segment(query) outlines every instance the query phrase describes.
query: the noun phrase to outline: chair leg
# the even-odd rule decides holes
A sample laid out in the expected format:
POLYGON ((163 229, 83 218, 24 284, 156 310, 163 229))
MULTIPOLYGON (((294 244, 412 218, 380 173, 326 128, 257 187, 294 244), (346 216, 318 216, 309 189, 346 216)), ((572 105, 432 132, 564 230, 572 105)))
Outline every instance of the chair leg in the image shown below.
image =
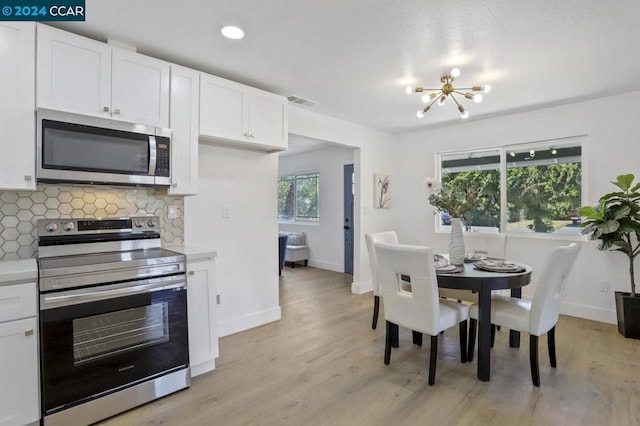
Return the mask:
POLYGON ((492 349, 494 347, 496 330, 496 325, 492 324, 491 327, 491 338, 490 345, 492 349))
POLYGON ((460 344, 461 362, 466 364, 467 358, 467 320, 463 320, 465 321, 460 322, 459 326, 460 344))
POLYGON ((534 386, 539 387, 540 385, 539 367, 538 350, 538 336, 530 335, 530 364, 532 380, 534 386))
POLYGON ((374 306, 372 324, 372 329, 376 329, 377 327, 378 317, 379 313, 380 297, 376 295, 374 295, 374 306))
POLYGON ((547 334, 548 346, 549 356, 551 367, 556 368, 557 365, 556 360, 555 336, 555 326, 549 330, 547 334))
POLYGON ((468 362, 472 362, 474 355, 475 343, 477 328, 477 320, 472 318, 471 320, 470 318, 469 333, 468 351, 467 360, 468 362))
POLYGON ((384 364, 387 365, 390 363, 390 359, 394 327, 396 325, 386 320, 386 332, 385 345, 384 364))
POLYGON ((422 347, 423 340, 423 336, 421 332, 416 331, 412 330, 413 344, 417 345, 418 347, 422 347))
POLYGON ((391 323, 392 324, 391 331, 391 343, 392 347, 397 348, 399 347, 399 329, 397 324, 391 323))
POLYGON ((438 339, 438 335, 434 336, 431 336, 431 347, 430 351, 429 372, 429 376, 428 383, 431 387, 435 383, 436 363, 437 355, 438 339))
POLYGON ((308 260, 305 260, 304 263, 305 266, 308 266, 308 260))

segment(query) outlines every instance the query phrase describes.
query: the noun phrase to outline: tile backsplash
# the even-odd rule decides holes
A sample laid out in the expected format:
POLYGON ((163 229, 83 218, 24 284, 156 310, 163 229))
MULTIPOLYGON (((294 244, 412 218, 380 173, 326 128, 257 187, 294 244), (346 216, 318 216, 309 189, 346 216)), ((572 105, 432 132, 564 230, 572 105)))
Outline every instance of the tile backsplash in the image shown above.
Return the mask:
POLYGON ((161 227, 162 243, 180 246, 184 240, 184 201, 182 196, 168 196, 165 190, 148 188, 90 187, 50 185, 38 185, 37 191, 0 191, 0 260, 33 258, 37 249, 37 220, 44 218, 87 218, 120 217, 151 214, 159 216, 161 227), (176 209, 176 219, 168 219, 169 206, 176 209))

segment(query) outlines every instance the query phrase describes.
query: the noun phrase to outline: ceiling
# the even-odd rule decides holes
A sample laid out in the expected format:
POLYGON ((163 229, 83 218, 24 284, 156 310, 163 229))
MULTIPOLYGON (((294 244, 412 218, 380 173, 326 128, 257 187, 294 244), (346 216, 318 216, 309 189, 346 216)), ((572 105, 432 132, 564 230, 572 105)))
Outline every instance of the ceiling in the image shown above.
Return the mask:
POLYGON ((455 82, 463 86, 490 84, 493 89, 479 105, 465 99, 464 104, 472 120, 640 89, 640 24, 640 2, 636 0, 536 0, 431 1, 419 0, 324 0, 315 2, 295 0, 187 0, 179 2, 164 0, 86 0, 87 20, 80 23, 55 23, 59 27, 103 41, 109 38, 137 47, 138 51, 286 96, 295 95, 317 102, 310 110, 394 133, 460 121, 459 113, 450 101, 441 107, 434 106, 421 120, 415 115, 422 105, 418 94, 407 95, 403 89, 408 85, 440 86, 439 77, 456 65, 462 72, 455 82), (232 23, 244 28, 246 36, 240 42, 220 37, 220 27, 232 23))

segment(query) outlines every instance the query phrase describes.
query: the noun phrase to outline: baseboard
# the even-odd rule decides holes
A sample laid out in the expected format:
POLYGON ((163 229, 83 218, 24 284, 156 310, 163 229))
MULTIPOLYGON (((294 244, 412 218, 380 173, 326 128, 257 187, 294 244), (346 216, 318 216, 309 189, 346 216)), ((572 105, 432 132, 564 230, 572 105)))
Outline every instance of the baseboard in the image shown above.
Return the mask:
POLYGON ((262 311, 251 313, 242 317, 238 317, 218 323, 219 337, 222 337, 253 328, 272 322, 277 321, 281 319, 281 308, 278 306, 273 308, 262 311))
POLYGON ((561 306, 561 314, 595 321, 612 324, 617 324, 617 319, 615 310, 610 310, 596 307, 563 302, 561 306))
MULTIPOLYGON (((344 268, 339 264, 324 261, 315 259, 309 259, 308 262, 308 266, 316 267, 316 268, 337 272, 344 272, 344 268)), ((298 263, 296 266, 297 267, 298 263)))
POLYGON ((362 294, 373 291, 373 287, 372 280, 368 280, 368 281, 358 283, 354 282, 351 285, 351 292, 354 294, 362 294))
POLYGON ((197 376, 214 370, 215 368, 215 361, 216 360, 213 359, 202 362, 196 365, 190 365, 191 371, 191 376, 192 378, 197 376))

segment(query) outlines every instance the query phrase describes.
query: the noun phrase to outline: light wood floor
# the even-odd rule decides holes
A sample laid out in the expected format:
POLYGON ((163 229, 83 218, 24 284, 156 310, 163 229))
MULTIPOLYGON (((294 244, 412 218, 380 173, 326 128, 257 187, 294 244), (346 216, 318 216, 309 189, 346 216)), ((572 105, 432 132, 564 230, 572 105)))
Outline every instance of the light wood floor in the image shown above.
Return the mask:
POLYGON ((508 348, 508 331, 498 331, 492 355, 492 381, 484 384, 476 379, 476 363, 460 364, 457 326, 440 336, 436 384, 432 387, 427 385, 429 338, 421 348, 411 345, 411 331, 400 329, 400 347, 392 352, 390 366, 383 365, 384 321, 382 317, 377 330, 370 329, 373 295, 354 295, 350 293, 351 276, 307 267, 286 267, 280 282, 281 321, 222 338, 216 371, 193 379, 192 387, 107 420, 106 425, 450 425, 640 425, 640 341, 621 338, 614 326, 570 317, 561 317, 557 330, 558 369, 550 369, 545 338, 540 341, 541 388, 534 388, 531 383, 528 356, 528 336, 524 334, 521 349, 508 348))

